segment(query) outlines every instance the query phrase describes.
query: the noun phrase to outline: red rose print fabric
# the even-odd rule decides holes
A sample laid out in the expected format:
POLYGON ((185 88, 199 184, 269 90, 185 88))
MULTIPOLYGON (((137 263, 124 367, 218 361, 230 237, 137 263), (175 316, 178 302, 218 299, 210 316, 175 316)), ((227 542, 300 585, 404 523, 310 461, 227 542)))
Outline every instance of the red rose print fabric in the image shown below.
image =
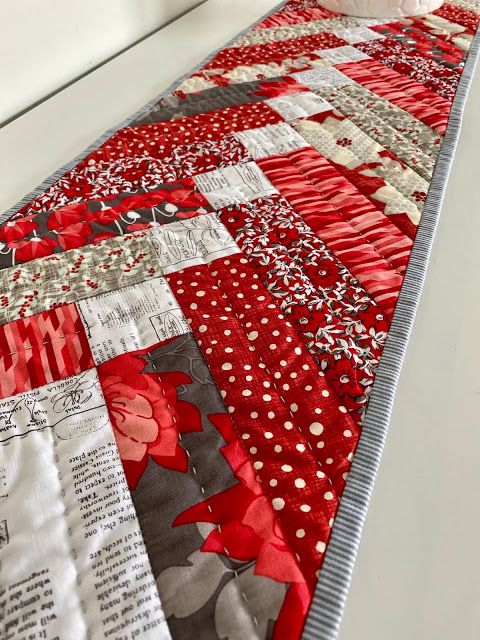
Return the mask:
MULTIPOLYGON (((24 513, 44 491, 53 510, 37 535, 57 540, 58 559, 66 557, 61 586, 51 577, 56 598, 66 598, 48 621, 50 637, 71 637, 62 626, 68 622, 99 634, 164 640, 300 640, 362 431, 365 416, 449 120, 450 110, 480 18, 479 7, 469 0, 456 0, 423 17, 389 20, 348 17, 325 10, 314 0, 290 0, 234 41, 128 125, 120 130, 0 224, 0 469, 16 469, 15 481, 26 493, 17 503, 19 518, 0 521, 0 562, 12 584, 26 585, 45 568, 35 545, 14 546, 27 539, 24 513), (17 460, 31 461, 24 472, 17 460), (80 539, 86 521, 92 529, 80 539)), ((23 637, 20 618, 7 614, 11 637, 23 637)))
POLYGON ((179 445, 179 437, 181 433, 201 430, 201 422, 199 413, 195 406, 178 399, 178 387, 193 382, 189 377, 181 372, 172 372, 161 374, 143 373, 144 363, 139 353, 122 355, 99 366, 99 377, 109 411, 120 456, 122 460, 129 486, 135 488, 150 459, 167 468, 185 471, 188 465, 188 460, 185 452, 179 445))

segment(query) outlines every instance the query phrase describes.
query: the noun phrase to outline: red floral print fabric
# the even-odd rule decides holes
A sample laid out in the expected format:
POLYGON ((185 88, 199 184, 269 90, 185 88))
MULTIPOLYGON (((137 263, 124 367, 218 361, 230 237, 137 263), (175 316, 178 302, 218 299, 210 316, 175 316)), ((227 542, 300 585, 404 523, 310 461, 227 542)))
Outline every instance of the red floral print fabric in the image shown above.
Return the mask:
POLYGON ((122 460, 129 486, 134 489, 150 458, 166 468, 185 471, 188 465, 188 460, 185 452, 179 445, 179 433, 201 430, 201 422, 198 410, 195 406, 178 399, 177 386, 191 383, 191 379, 183 372, 171 372, 160 374, 142 372, 145 364, 141 357, 145 352, 139 352, 134 354, 125 354, 103 364, 98 367, 98 374, 109 411, 120 456, 122 460))

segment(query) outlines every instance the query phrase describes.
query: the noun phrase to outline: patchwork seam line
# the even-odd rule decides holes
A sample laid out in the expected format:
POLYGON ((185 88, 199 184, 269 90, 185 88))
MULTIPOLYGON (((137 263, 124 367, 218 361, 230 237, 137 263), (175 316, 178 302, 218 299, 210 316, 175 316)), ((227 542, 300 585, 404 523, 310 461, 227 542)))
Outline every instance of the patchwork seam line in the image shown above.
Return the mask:
MULTIPOLYGON (((327 550, 324 564, 320 572, 316 593, 303 634, 303 640, 332 640, 336 638, 349 586, 367 509, 385 441, 396 388, 422 290, 446 184, 460 132, 463 111, 480 47, 480 32, 473 39, 469 54, 453 102, 445 137, 434 172, 425 207, 386 345, 368 407, 363 430, 327 550)), ((162 97, 167 95, 193 72, 190 71, 124 123, 110 130, 79 156, 57 172, 15 206, 0 217, 0 221, 5 220, 31 199, 40 193, 104 142, 116 131, 132 122, 135 118, 149 110, 162 97)), ((265 16, 269 16, 285 3, 282 2, 265 16)), ((207 56, 210 61, 221 49, 207 56)), ((196 69, 202 69, 203 61, 196 69)), ((250 27, 241 32, 246 33, 250 27)))
MULTIPOLYGON (((205 497, 206 491, 204 486, 197 477, 197 471, 196 466, 192 463, 190 466, 191 457, 191 453, 183 442, 181 433, 178 433, 179 443, 181 443, 189 461, 188 470, 191 470, 191 476, 204 499, 205 501, 210 499, 205 497)), ((240 586, 238 590, 245 604, 244 609, 247 614, 253 621, 254 625, 258 627, 259 624, 256 616, 247 610, 248 598, 240 586)), ((150 353, 148 360, 155 372, 157 371, 155 360, 159 357, 153 358, 150 353)), ((213 515, 213 510, 209 501, 206 506, 207 510, 213 515)), ((220 535, 222 535, 220 523, 215 525, 220 535)), ((227 557, 231 558, 230 554, 227 548, 224 545, 224 550, 227 557)), ((234 569, 234 579, 238 579, 238 571, 234 569)), ((177 421, 176 417, 172 415, 173 422, 176 423, 177 421)), ((164 390, 162 386, 162 394, 166 398, 164 390)), ((220 399, 220 393, 217 387, 217 392, 220 399)), ((190 335, 194 335, 191 332, 190 335)))

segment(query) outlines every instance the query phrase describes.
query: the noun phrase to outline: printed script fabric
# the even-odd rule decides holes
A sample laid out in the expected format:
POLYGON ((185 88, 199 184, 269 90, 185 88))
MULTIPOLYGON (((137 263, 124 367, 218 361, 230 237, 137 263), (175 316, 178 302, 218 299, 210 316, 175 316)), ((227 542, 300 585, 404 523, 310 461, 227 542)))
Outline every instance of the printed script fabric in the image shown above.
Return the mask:
POLYGON ((301 637, 362 428, 363 421, 467 55, 480 18, 480 0, 457 0, 424 17, 382 20, 347 17, 327 11, 314 0, 289 0, 263 21, 244 33, 129 125, 117 131, 70 170, 47 186, 0 226, 0 636, 5 640, 131 638, 177 640, 296 640, 301 637))

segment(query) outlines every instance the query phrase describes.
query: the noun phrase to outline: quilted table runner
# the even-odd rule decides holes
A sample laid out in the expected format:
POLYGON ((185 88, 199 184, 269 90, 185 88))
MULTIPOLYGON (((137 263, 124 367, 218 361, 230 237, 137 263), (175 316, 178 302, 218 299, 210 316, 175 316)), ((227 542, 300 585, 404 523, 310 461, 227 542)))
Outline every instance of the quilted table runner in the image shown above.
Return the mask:
POLYGON ((475 35, 480 16, 480 0, 453 0, 432 14, 400 21, 353 18, 323 10, 315 0, 288 0, 119 128, 111 131, 4 216, 0 228, 0 633, 2 640, 150 639, 173 640, 291 640, 336 637, 367 505, 380 457, 398 376, 420 292, 478 46, 475 35))

